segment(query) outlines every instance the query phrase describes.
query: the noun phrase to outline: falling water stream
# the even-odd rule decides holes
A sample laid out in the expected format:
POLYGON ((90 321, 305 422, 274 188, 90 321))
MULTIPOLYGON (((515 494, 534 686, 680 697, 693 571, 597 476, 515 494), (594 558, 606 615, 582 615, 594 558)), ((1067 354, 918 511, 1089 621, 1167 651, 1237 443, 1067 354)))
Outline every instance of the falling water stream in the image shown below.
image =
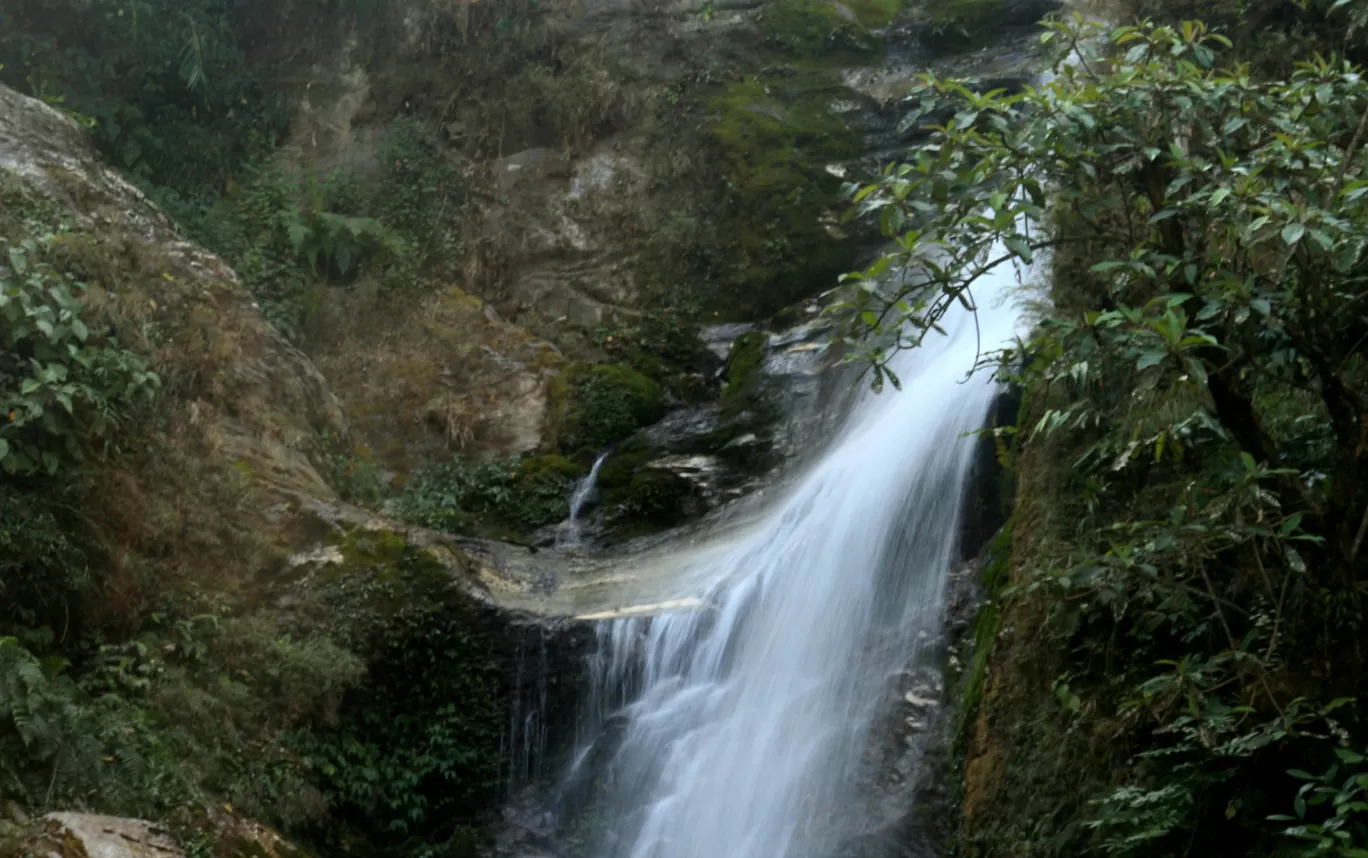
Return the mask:
POLYGON ((558 541, 558 547, 565 549, 577 548, 580 544, 582 525, 579 517, 585 505, 591 498, 596 488, 598 475, 602 465, 609 454, 605 452, 597 457, 588 475, 576 484, 569 501, 569 515, 563 532, 558 541))
POLYGON ((1011 300, 1017 274, 1003 267, 974 286, 980 309, 977 322, 963 309, 944 321, 945 336, 929 335, 923 347, 899 353, 891 361, 903 390, 862 394, 838 439, 754 525, 728 539, 705 563, 702 609, 648 618, 620 619, 601 624, 597 705, 625 724, 600 780, 607 785, 607 828, 596 848, 598 858, 826 858, 838 847, 855 789, 862 752, 889 678, 907 663, 919 639, 938 632, 947 575, 956 558, 960 514, 976 448, 968 433, 982 426, 998 390, 986 370, 967 377, 981 352, 997 348, 1016 334, 1019 314, 1011 300))

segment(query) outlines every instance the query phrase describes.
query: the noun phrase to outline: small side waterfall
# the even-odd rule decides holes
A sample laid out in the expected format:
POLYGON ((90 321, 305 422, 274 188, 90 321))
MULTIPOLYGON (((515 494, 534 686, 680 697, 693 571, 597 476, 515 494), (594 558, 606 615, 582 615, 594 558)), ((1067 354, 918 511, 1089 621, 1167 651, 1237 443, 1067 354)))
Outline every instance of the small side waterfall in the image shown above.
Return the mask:
POLYGON ((597 749, 600 782, 606 790, 606 826, 591 854, 603 858, 828 858, 848 831, 863 747, 889 677, 906 664, 919 641, 937 633, 975 446, 966 435, 981 426, 998 390, 987 371, 967 377, 981 351, 998 348, 1015 334, 1020 313, 1011 303, 1015 272, 1001 270, 977 283, 978 321, 959 308, 920 349, 899 353, 892 361, 904 389, 863 394, 837 440, 756 523, 708 554, 702 609, 648 618, 618 619, 601 625, 590 720, 607 719, 619 731, 612 750, 597 749))
POLYGON ((570 549, 579 547, 581 539, 581 527, 579 516, 584 506, 591 498, 595 489, 600 468, 609 455, 606 451, 597 457, 588 475, 577 483, 572 493, 569 503, 569 515, 564 530, 557 541, 557 548, 570 549))

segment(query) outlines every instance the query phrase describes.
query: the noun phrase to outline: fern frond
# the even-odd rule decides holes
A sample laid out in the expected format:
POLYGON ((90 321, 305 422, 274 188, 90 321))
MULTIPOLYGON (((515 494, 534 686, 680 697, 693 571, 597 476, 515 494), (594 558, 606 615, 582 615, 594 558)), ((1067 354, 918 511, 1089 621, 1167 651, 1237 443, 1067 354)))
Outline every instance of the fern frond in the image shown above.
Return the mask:
POLYGON ((205 68, 203 44, 194 21, 190 18, 190 34, 180 54, 180 77, 189 90, 203 90, 207 85, 207 77, 205 73, 205 68))

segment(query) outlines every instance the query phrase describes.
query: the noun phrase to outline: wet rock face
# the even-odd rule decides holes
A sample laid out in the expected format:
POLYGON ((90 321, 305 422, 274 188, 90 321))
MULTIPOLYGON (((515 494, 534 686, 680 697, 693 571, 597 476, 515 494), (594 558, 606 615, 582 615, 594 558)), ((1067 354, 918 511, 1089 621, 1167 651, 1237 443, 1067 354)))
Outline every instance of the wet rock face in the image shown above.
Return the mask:
MULTIPOLYGON (((1011 502, 1010 489, 1000 457, 1010 440, 985 434, 975 440, 975 458, 968 491, 962 503, 961 530, 958 549, 963 562, 978 555, 981 550, 1003 526, 1009 513, 1011 502)), ((1009 388, 999 395, 989 416, 988 429, 1015 425, 1022 392, 1016 388, 1009 388)))
MULTIPOLYGON (((724 360, 717 372, 722 391, 717 401, 675 410, 608 451, 582 530, 590 547, 640 534, 642 524, 658 529, 682 524, 738 499, 762 485, 768 473, 816 446, 837 425, 850 392, 851 368, 841 366, 829 342, 834 324, 813 306, 796 310, 799 323, 770 332, 752 324, 727 324, 702 329, 702 345, 724 360)), ((555 544, 556 528, 549 528, 533 539, 539 545, 555 544)))
POLYGON ((954 711, 947 694, 962 669, 952 646, 977 612, 976 581, 983 563, 976 558, 956 568, 948 578, 946 619, 939 637, 917 641, 921 659, 910 664, 889 683, 883 714, 871 734, 859 801, 852 810, 851 831, 838 854, 840 858, 934 858, 942 854, 941 845, 947 843, 951 817, 950 800, 942 774, 950 750, 954 711))

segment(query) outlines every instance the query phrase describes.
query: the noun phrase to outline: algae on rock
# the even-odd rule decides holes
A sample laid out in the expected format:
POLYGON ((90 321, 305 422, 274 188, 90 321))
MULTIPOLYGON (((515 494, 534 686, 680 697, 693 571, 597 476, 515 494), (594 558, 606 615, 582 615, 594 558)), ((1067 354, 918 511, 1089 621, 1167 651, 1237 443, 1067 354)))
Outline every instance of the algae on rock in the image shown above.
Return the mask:
POLYGON ((619 364, 590 364, 572 367, 560 383, 553 409, 552 435, 558 448, 567 453, 602 450, 663 416, 664 410, 660 386, 647 376, 627 366, 619 364))

